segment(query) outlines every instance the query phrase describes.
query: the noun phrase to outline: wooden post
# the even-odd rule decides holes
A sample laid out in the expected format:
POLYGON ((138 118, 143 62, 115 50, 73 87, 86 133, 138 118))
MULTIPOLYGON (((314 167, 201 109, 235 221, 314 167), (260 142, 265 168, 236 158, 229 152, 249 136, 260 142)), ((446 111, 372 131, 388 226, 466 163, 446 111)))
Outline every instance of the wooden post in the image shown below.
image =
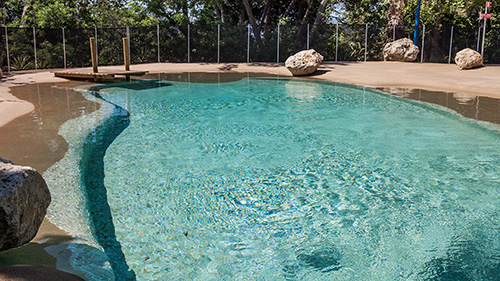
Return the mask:
POLYGON ((130 59, 129 46, 129 42, 127 38, 123 38, 123 51, 124 59, 125 71, 129 71, 130 69, 130 59))
POLYGON ((96 42, 94 37, 91 37, 90 40, 91 55, 92 61, 93 73, 98 73, 97 53, 97 49, 96 42))

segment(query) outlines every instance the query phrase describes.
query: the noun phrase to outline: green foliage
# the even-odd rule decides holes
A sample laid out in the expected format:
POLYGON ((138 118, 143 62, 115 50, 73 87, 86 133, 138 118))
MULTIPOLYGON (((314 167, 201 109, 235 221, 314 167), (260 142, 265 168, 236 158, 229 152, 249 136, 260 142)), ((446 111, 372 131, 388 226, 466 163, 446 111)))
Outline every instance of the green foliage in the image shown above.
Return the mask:
POLYGON ((383 26, 387 24, 386 14, 389 7, 389 0, 356 0, 354 1, 344 1, 346 11, 343 15, 342 19, 345 23, 352 24, 366 24, 366 23, 383 26))
POLYGON ((49 3, 45 4, 37 1, 33 6, 33 10, 29 10, 32 17, 33 15, 33 22, 36 27, 43 28, 58 28, 66 26, 76 26, 77 24, 76 20, 74 16, 76 13, 76 7, 72 7, 66 3, 59 2, 55 1, 50 1, 53 3, 49 3))
MULTIPOLYGON (((450 26, 463 27, 472 27, 476 25, 479 14, 484 8, 485 0, 421 0, 421 6, 420 19, 422 24, 432 26, 439 24, 450 26)), ((410 24, 414 22, 415 18, 415 12, 418 0, 407 1, 404 12, 405 16, 405 21, 410 24)))
POLYGON ((30 57, 29 57, 25 55, 15 56, 11 61, 11 69, 15 71, 24 70, 33 69, 35 68, 34 61, 31 60, 30 57))

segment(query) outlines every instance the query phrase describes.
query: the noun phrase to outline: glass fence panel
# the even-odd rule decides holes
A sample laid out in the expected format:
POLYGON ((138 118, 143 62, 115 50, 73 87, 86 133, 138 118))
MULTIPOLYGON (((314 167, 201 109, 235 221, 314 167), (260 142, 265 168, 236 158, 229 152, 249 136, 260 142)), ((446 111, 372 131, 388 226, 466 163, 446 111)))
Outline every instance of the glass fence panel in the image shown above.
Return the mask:
POLYGON ((437 62, 441 63, 448 62, 449 52, 449 47, 451 32, 451 27, 446 27, 438 28, 425 26, 425 33, 424 51, 423 62, 437 62))
POLYGON ((220 62, 222 63, 243 62, 247 62, 248 33, 248 26, 220 26, 220 62))
POLYGON ((160 26, 160 62, 180 62, 184 63, 188 61, 187 56, 188 52, 187 48, 188 34, 188 26, 160 26))
POLYGON ((309 47, 316 50, 318 52, 323 56, 325 61, 335 61, 336 41, 336 32, 337 24, 326 24, 324 25, 320 25, 315 28, 310 28, 310 40, 309 47))
POLYGON ((14 71, 33 69, 35 68, 35 56, 34 52, 33 29, 31 28, 8 28, 9 55, 11 70, 14 71))
POLYGON ((151 63, 158 62, 158 32, 157 26, 152 26, 150 27, 133 27, 129 28, 130 43, 130 64, 147 63, 151 63))
POLYGON ((36 29, 36 42, 37 64, 38 69, 42 69, 63 68, 64 66, 63 34, 61 29, 36 29))
POLYGON ((126 38, 127 36, 126 28, 98 28, 97 31, 98 37, 97 42, 98 64, 102 66, 111 65, 124 65, 123 47, 123 38, 126 38))
POLYGON ((95 29, 65 29, 65 38, 66 42, 65 47, 66 49, 67 67, 70 68, 88 67, 92 65, 91 62, 90 38, 95 36, 95 29))
POLYGON ((339 25, 338 55, 338 61, 363 61, 364 59, 365 25, 339 25))
MULTIPOLYGON (((295 25, 297 26, 289 25, 281 25, 280 28, 279 61, 284 63, 288 57, 293 55, 299 51, 306 50, 307 46, 308 25, 295 25)), ((309 28, 312 26, 310 24, 309 28)), ((310 29, 309 32, 310 35, 310 29)))
POLYGON ((277 26, 259 26, 257 30, 250 26, 250 62, 277 62, 277 42, 278 30, 277 26))
MULTIPOLYGON (((387 28, 382 26, 368 25, 367 34, 367 47, 366 61, 384 61, 383 54, 383 50, 385 45, 389 42, 389 38, 387 36, 387 28)), ((366 25, 365 28, 366 30, 366 25)))
MULTIPOLYGON (((454 58, 455 60, 456 53, 466 48, 470 48, 474 50, 480 50, 480 45, 478 48, 478 38, 477 38, 479 30, 475 30, 462 28, 453 28, 453 37, 451 49, 451 56, 450 63, 454 63, 454 58)), ((449 47, 448 50, 449 53, 449 47)))
POLYGON ((190 26, 190 50, 191 62, 202 62, 213 63, 217 62, 217 55, 218 33, 218 28, 215 24, 210 26, 190 26))

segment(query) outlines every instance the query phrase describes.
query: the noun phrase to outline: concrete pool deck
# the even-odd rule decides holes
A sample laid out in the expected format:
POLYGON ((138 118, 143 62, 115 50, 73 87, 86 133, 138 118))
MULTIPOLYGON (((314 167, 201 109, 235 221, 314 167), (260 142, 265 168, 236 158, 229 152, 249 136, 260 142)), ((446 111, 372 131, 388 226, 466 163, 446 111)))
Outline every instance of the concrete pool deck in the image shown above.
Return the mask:
MULTIPOLYGON (((325 62, 314 75, 303 77, 309 79, 316 79, 347 83, 371 87, 382 87, 407 88, 458 93, 472 96, 483 96, 500 98, 500 65, 489 66, 470 70, 458 70, 454 64, 383 62, 341 62, 337 63, 325 62)), ((30 113, 34 108, 33 104, 19 99, 10 93, 10 87, 47 82, 65 82, 67 79, 55 77, 49 70, 20 72, 4 75, 0 81, 0 127, 5 125, 20 116, 30 113)), ((291 77, 290 72, 285 68, 283 63, 240 63, 218 64, 196 63, 155 63, 149 64, 132 65, 130 69, 146 71, 153 73, 206 72, 214 73, 218 72, 225 73, 235 72, 240 73, 254 72, 271 74, 283 77, 291 77)), ((40 264, 56 268, 56 260, 43 251, 44 245, 63 243, 71 239, 67 233, 45 220, 34 241, 39 247, 25 248, 24 257, 29 256, 35 251, 33 262, 38 259, 40 264)), ((100 69, 109 71, 122 70, 123 66, 100 67, 100 69)), ((36 264, 19 257, 14 262, 19 264, 24 263, 36 264)))

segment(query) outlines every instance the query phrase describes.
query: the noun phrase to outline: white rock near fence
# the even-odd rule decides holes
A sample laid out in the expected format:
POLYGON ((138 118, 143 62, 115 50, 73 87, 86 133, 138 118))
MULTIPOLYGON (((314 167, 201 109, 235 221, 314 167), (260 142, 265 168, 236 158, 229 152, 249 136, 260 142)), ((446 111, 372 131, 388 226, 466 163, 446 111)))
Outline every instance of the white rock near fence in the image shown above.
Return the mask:
POLYGON ((474 68, 474 67, 478 67, 483 65, 483 59, 481 55, 481 54, 474 50, 469 48, 467 48, 458 52, 455 57, 455 62, 457 66, 460 70, 474 68))
POLYGON ((285 65, 290 72, 295 76, 307 75, 315 72, 320 65, 323 61, 324 57, 313 49, 301 51, 290 57, 285 61, 285 65))
POLYGON ((393 42, 387 43, 384 47, 383 51, 384 61, 401 61, 406 62, 415 61, 420 51, 418 47, 413 44, 412 40, 407 38, 403 38, 393 42))
POLYGON ((23 245, 32 240, 36 234, 45 216, 46 212, 51 200, 51 196, 48 188, 43 178, 35 169, 25 166, 19 166, 14 164, 8 160, 0 157, 0 250, 5 250, 23 245))

